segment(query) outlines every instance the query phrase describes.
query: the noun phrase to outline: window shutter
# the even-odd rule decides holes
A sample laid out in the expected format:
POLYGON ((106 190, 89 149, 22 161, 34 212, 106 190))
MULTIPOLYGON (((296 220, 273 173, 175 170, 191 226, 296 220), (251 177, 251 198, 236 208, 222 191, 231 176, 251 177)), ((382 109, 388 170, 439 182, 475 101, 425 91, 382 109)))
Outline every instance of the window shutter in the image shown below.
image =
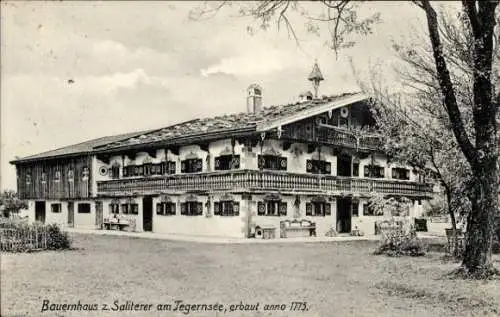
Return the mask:
POLYGON ((287 214, 287 203, 285 202, 280 202, 279 205, 279 215, 282 216, 286 216, 287 214))
POLYGON ((311 173, 313 169, 313 165, 311 160, 307 160, 306 163, 306 172, 310 173, 310 171, 311 173))
POLYGON ((329 162, 324 162, 324 170, 325 174, 331 174, 331 163, 329 162))
POLYGON ((203 204, 200 202, 198 202, 197 205, 197 215, 202 215, 203 213, 203 204))
POLYGON ((163 208, 162 203, 157 203, 156 207, 156 211, 157 215, 162 215, 163 213, 163 208))
POLYGON ((138 212, 138 204, 132 204, 131 207, 131 212, 132 214, 136 214, 137 216, 138 212))
POLYGON ((331 216, 331 204, 329 203, 325 203, 325 216, 331 216))
POLYGON ((128 206, 127 204, 123 204, 121 205, 122 209, 122 213, 124 214, 128 214, 128 206))
POLYGON ((265 215, 265 203, 260 201, 258 203, 258 215, 265 215))
POLYGON ((219 202, 214 202, 214 215, 221 215, 220 204, 219 202))
POLYGON ((220 159, 218 158, 216 158, 214 163, 215 167, 215 170, 219 170, 220 168, 220 159))
POLYGON ((233 213, 235 216, 239 216, 239 202, 233 202, 233 213))
POLYGON ((172 215, 176 215, 176 204, 174 203, 169 203, 170 207, 170 212, 172 215))
POLYGON ((381 178, 382 176, 382 179, 385 175, 385 168, 381 167, 379 169, 379 174, 381 178))
POLYGON ((168 168, 168 173, 171 174, 175 174, 176 172, 176 162, 174 161, 170 161, 169 163, 168 161, 169 170, 168 168))
POLYGON ((186 215, 187 211, 187 203, 181 203, 181 215, 186 215))
POLYGON ((364 176, 366 177, 370 177, 370 171, 369 166, 364 166, 364 176))
POLYGON ((306 216, 312 216, 312 203, 306 203, 306 216))
POLYGON ((260 168, 264 168, 265 166, 265 158, 261 155, 259 155, 258 158, 258 167, 260 168))
POLYGON ((287 170, 287 158, 280 158, 280 170, 287 170))
POLYGON ((235 169, 239 169, 240 167, 240 156, 238 155, 236 156, 234 156, 232 160, 232 168, 235 169))
POLYGON ((202 159, 197 159, 196 162, 196 172, 201 172, 202 170, 202 159))
POLYGON ((114 204, 110 203, 109 206, 109 210, 111 214, 112 214, 116 213, 114 211, 114 204))

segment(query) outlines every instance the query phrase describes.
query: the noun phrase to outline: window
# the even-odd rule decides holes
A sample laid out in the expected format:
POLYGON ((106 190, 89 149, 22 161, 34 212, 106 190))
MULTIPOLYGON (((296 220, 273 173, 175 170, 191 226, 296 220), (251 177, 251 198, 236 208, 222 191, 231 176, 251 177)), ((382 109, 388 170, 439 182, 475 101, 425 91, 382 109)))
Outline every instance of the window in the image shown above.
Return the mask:
POLYGON ((181 162, 181 173, 192 173, 201 172, 202 170, 202 159, 186 159, 181 162))
POLYGON ((352 168, 353 168, 352 175, 358 177, 359 175, 359 163, 353 163, 352 168))
POLYGON ((78 206, 78 213, 90 213, 91 211, 91 207, 89 203, 79 203, 78 206))
POLYGON ((239 214, 239 202, 229 201, 222 201, 218 202, 214 202, 214 215, 223 216, 238 216, 239 214))
POLYGON ((26 176, 26 185, 30 185, 31 183, 31 176, 32 175, 28 174, 26 176))
POLYGON ((331 214, 331 206, 329 203, 321 202, 313 202, 309 203, 306 203, 306 216, 330 216, 331 214))
POLYGON ((52 213, 61 213, 62 208, 60 203, 54 203, 52 204, 51 205, 51 209, 52 213))
POLYGON ((164 173, 167 174, 175 174, 176 172, 176 162, 174 161, 168 161, 163 163, 164 167, 164 173))
POLYGON ((354 217, 358 217, 359 215, 359 203, 357 202, 352 202, 352 216, 354 217))
POLYGON ((363 206, 363 215, 366 216, 373 216, 375 215, 374 210, 370 205, 369 203, 365 203, 363 206))
POLYGON ((111 203, 109 206, 110 213, 113 214, 119 214, 119 204, 117 203, 111 203))
POLYGON ((45 171, 44 170, 41 174, 41 183, 44 184, 46 183, 47 179, 47 175, 45 171))
POLYGON ((326 161, 320 160, 307 160, 306 163, 306 171, 307 173, 320 174, 331 174, 331 163, 326 161))
POLYGON ((82 170, 82 180, 87 180, 89 177, 89 168, 87 167, 83 167, 82 170))
POLYGON ((119 178, 120 170, 120 166, 117 164, 116 164, 111 167, 111 177, 112 179, 116 179, 119 178))
POLYGON ((192 216, 197 216, 202 215, 203 211, 203 206, 201 202, 183 202, 185 203, 181 203, 181 215, 192 216))
POLYGON ((402 168, 392 168, 392 177, 393 179, 408 180, 410 179, 410 172, 408 169, 402 168))
POLYGON ((68 180, 69 182, 73 182, 74 180, 74 173, 73 169, 69 169, 67 174, 68 180))
POLYGON ((240 167, 240 156, 238 155, 221 155, 223 156, 216 157, 215 160, 215 170, 224 170, 239 169, 240 167))
POLYGON ((156 164, 150 163, 146 163, 142 166, 144 166, 144 170, 143 171, 145 176, 156 175, 161 175, 163 174, 162 167, 163 169, 163 164, 161 163, 156 164))
POLYGON ((54 177, 54 181, 57 182, 59 182, 61 179, 61 171, 55 171, 54 177))
POLYGON ((176 207, 175 203, 171 202, 159 202, 161 203, 157 203, 157 215, 176 215, 176 207))
POLYGON ((384 178, 385 176, 385 168, 380 166, 372 165, 368 165, 364 167, 364 175, 365 177, 380 178, 384 178))
POLYGON ((271 155, 260 155, 259 154, 258 159, 259 168, 263 169, 280 170, 287 170, 287 158, 279 156, 271 155))
POLYGON ((286 216, 287 214, 287 204, 286 202, 274 201, 267 201, 265 202, 258 202, 258 215, 265 216, 286 216))

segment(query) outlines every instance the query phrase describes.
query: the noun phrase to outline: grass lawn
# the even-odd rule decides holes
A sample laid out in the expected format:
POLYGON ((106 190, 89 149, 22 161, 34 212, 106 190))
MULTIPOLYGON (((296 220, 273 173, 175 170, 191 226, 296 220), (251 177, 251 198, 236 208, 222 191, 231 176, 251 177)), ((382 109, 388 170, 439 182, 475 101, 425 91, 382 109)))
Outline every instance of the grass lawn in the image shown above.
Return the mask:
POLYGON ((43 252, 28 254, 1 254, 1 316, 288 316, 406 316, 500 316, 500 281, 468 281, 446 279, 445 274, 458 264, 441 262, 441 253, 432 253, 422 258, 390 258, 372 255, 376 243, 365 241, 317 243, 257 244, 205 244, 108 236, 74 234, 74 245, 78 250, 59 252, 43 252), (40 312, 44 300, 60 304, 68 303, 99 304, 99 310, 104 303, 113 306, 115 299, 122 305, 128 300, 138 303, 154 303, 152 311, 97 311, 40 312), (187 314, 177 311, 156 311, 156 304, 173 304, 176 299, 192 304, 205 304, 222 303, 228 312, 191 312, 187 314), (259 304, 258 311, 229 311, 231 305, 240 304, 259 304), (291 301, 307 301, 308 311, 289 311, 291 301), (264 311, 264 304, 287 304, 286 311, 264 311))

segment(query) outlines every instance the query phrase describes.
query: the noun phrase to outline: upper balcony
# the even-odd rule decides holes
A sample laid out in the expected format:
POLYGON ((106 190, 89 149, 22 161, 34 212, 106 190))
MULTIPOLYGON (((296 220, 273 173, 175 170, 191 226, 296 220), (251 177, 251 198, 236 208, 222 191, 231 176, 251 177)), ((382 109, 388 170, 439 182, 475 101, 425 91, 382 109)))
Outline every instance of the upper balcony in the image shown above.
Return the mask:
POLYGON ((147 194, 195 192, 226 191, 260 192, 265 191, 278 191, 286 193, 308 193, 369 196, 373 193, 389 195, 420 197, 428 197, 432 192, 432 187, 428 184, 414 182, 350 177, 343 177, 327 175, 298 174, 265 170, 261 171, 255 170, 239 170, 235 171, 188 174, 102 181, 97 182, 97 191, 99 196, 118 196, 138 194, 147 194))

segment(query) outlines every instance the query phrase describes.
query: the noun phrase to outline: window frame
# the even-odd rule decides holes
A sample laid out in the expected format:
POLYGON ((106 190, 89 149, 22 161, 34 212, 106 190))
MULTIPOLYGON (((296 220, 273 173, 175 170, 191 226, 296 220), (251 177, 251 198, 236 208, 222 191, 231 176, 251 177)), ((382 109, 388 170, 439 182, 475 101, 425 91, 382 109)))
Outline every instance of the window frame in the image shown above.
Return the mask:
POLYGON ((227 155, 221 155, 217 157, 215 157, 214 162, 214 170, 230 170, 239 169, 241 160, 240 159, 240 155, 234 155, 231 154, 227 155), (226 165, 228 166, 223 166, 226 165))
POLYGON ((259 154, 258 157, 258 165, 259 169, 270 170, 277 170, 286 171, 288 166, 287 157, 279 155, 259 154))
POLYGON ((306 161, 306 171, 307 173, 316 174, 327 175, 331 175, 332 171, 331 166, 331 162, 325 160, 309 159, 307 160, 306 161))
POLYGON ((77 209, 77 213, 80 214, 91 214, 91 204, 89 203, 78 203, 77 209), (88 206, 88 211, 82 211, 82 208, 80 208, 84 206, 88 206))
POLYGON ((60 203, 51 203, 51 212, 54 213, 61 213, 62 211, 62 204, 60 203), (58 208, 55 208, 56 207, 58 208))
POLYGON ((156 214, 162 216, 175 216, 176 214, 176 204, 172 202, 158 202, 156 205, 156 214))

